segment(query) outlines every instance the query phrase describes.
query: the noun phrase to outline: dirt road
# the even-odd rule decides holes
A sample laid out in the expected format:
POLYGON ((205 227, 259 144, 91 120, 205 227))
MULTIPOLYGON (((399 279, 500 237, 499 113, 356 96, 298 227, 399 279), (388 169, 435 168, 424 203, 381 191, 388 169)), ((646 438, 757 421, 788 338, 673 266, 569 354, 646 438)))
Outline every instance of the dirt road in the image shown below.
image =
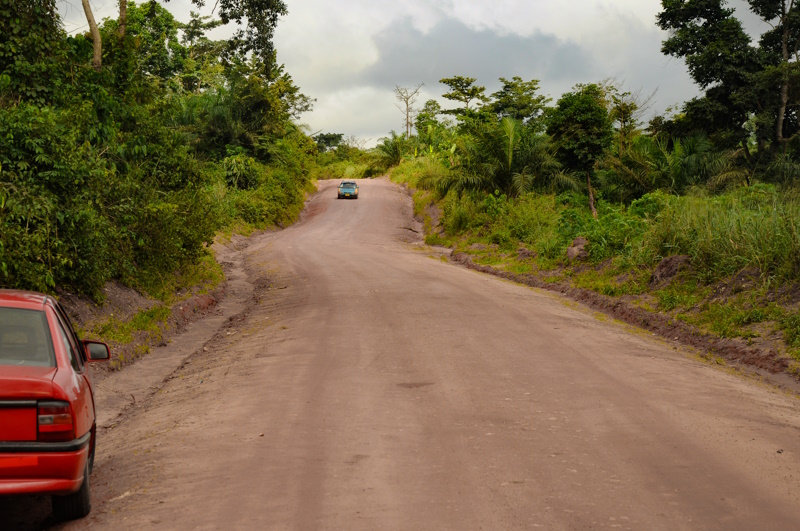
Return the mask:
POLYGON ((180 367, 156 393, 115 426, 101 430, 96 472, 92 479, 94 508, 89 518, 62 527, 69 529, 576 529, 800 529, 800 409, 798 400, 702 363, 662 341, 624 327, 552 296, 448 264, 416 241, 409 196, 386 180, 362 181, 359 200, 336 200, 335 183, 322 183, 302 222, 282 232, 258 236, 243 253, 258 300, 180 367))

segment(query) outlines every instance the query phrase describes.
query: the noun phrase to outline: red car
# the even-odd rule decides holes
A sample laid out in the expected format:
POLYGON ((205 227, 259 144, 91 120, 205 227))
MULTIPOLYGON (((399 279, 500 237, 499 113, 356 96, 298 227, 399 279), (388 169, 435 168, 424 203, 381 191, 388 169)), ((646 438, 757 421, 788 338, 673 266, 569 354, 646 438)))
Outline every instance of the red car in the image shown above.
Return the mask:
POLYGON ((51 494, 54 515, 60 519, 75 519, 87 515, 90 510, 89 475, 93 465, 96 436, 94 396, 86 363, 110 359, 108 344, 95 341, 81 341, 76 335, 68 317, 56 300, 49 296, 26 291, 0 290, 0 495, 51 494))

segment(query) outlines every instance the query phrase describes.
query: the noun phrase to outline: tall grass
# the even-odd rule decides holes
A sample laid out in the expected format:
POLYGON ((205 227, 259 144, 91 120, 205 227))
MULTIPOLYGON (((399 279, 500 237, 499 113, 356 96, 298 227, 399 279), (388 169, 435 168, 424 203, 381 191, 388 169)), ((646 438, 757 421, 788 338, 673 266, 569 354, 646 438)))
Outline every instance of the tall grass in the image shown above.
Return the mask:
POLYGON ((651 226, 644 239, 643 250, 656 257, 677 254, 690 255, 694 268, 709 280, 730 275, 746 267, 756 267, 764 277, 774 277, 780 280, 800 280, 800 202, 793 198, 783 196, 771 185, 757 185, 750 188, 743 188, 729 194, 711 198, 679 197, 670 198, 651 226))
POLYGON ((614 258, 632 266, 652 267, 665 256, 688 255, 700 281, 709 282, 729 276, 745 268, 756 268, 764 280, 800 281, 800 200, 769 185, 759 184, 714 197, 679 197, 657 192, 646 195, 628 207, 599 201, 599 218, 594 221, 578 195, 566 194, 558 196, 529 193, 513 199, 479 192, 447 194, 442 203, 443 213, 442 225, 449 236, 466 234, 508 248, 521 244, 536 250, 541 256, 550 259, 563 259, 567 247, 578 236, 586 238, 589 261, 595 263, 614 258))

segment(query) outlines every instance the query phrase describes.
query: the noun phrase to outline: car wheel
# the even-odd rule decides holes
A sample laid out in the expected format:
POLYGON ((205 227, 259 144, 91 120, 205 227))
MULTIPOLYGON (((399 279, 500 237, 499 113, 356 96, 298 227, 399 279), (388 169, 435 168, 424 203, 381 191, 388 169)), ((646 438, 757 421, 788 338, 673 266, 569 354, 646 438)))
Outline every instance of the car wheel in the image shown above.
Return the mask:
POLYGON ((91 509, 89 479, 89 461, 87 460, 84 471, 84 477, 83 482, 80 488, 77 492, 64 496, 53 496, 52 500, 53 512, 54 516, 59 520, 72 520, 84 517, 88 515, 91 509))

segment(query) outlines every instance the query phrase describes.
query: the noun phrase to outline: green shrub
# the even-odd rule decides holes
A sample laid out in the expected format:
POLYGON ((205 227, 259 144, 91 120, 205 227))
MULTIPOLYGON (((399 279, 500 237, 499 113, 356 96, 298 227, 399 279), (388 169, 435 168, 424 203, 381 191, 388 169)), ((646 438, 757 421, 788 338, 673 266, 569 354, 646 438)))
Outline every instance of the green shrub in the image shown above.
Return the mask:
POLYGON ((225 178, 228 186, 239 189, 250 189, 254 188, 258 185, 263 168, 251 157, 240 154, 227 157, 222 161, 222 166, 225 172, 225 178))
POLYGON ((629 213, 635 216, 652 220, 668 205, 669 195, 659 191, 646 194, 640 198, 633 201, 629 208, 629 213))

